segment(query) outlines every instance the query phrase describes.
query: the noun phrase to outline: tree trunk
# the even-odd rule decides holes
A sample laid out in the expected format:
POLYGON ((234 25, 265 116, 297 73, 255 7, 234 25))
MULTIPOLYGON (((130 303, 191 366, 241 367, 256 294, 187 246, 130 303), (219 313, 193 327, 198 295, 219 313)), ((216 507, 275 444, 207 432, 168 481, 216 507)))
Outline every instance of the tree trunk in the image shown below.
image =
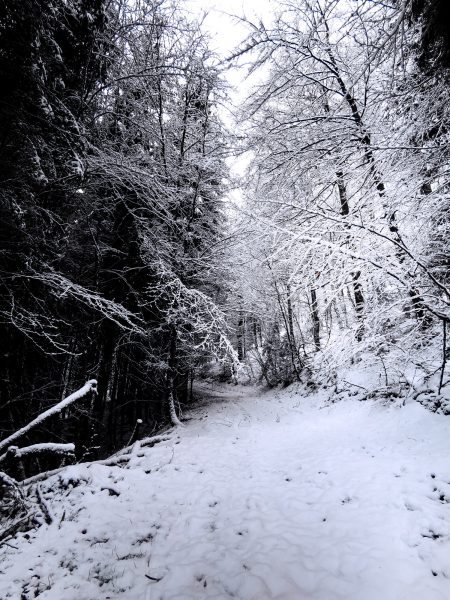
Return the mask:
POLYGON ((176 370, 177 335, 175 327, 171 326, 168 364, 167 379, 167 390, 168 394, 167 401, 168 414, 171 424, 175 426, 181 425, 181 423, 177 416, 175 403, 176 401, 176 384, 175 380, 176 370))
POLYGON ((353 287, 355 302, 355 308, 356 314, 359 324, 357 329, 356 336, 357 341, 361 341, 363 336, 364 330, 364 320, 363 322, 364 314, 364 297, 363 290, 361 284, 359 280, 361 275, 361 271, 357 271, 352 273, 353 283, 353 287))
MULTIPOLYGON (((402 248, 406 248, 398 228, 395 212, 386 204, 386 188, 383 179, 376 162, 372 146, 370 133, 366 130, 358 104, 355 98, 347 87, 342 77, 330 45, 328 24, 325 18, 324 19, 328 44, 328 55, 333 69, 333 73, 338 83, 344 98, 350 109, 352 118, 360 133, 359 139, 363 147, 366 160, 369 166, 369 170, 378 193, 387 223, 393 239, 395 243, 395 254, 400 265, 405 261, 406 255, 402 248)), ((417 290, 413 287, 408 290, 408 294, 413 300, 413 305, 418 319, 423 327, 428 326, 431 322, 431 317, 427 314, 424 319, 424 314, 426 307, 425 302, 417 290)), ((343 216, 348 214, 348 203, 345 209, 341 198, 341 208, 343 216)), ((338 175, 338 189, 340 184, 338 175)))
POLYGON ((294 332, 293 317, 293 312, 291 294, 291 287, 289 283, 287 283, 287 302, 288 324, 289 330, 290 342, 295 353, 296 353, 295 340, 294 332))
MULTIPOLYGON (((359 324, 356 333, 356 339, 361 342, 364 331, 364 325, 363 321, 364 317, 364 295, 362 286, 360 282, 361 271, 357 270, 351 274, 353 282, 353 289, 355 301, 355 308, 356 314, 359 324)), ((349 206, 347 192, 344 179, 344 175, 342 170, 336 171, 336 176, 340 202, 340 212, 343 217, 347 217, 349 214, 349 206)), ((350 235, 348 235, 348 240, 350 239, 350 235)))
POLYGON ((241 361, 245 358, 244 335, 244 317, 242 311, 240 311, 239 316, 237 332, 237 348, 238 360, 241 361))
POLYGON ((320 345, 320 323, 318 307, 316 288, 311 287, 311 316, 313 324, 313 335, 314 343, 316 351, 320 351, 321 346, 320 345))

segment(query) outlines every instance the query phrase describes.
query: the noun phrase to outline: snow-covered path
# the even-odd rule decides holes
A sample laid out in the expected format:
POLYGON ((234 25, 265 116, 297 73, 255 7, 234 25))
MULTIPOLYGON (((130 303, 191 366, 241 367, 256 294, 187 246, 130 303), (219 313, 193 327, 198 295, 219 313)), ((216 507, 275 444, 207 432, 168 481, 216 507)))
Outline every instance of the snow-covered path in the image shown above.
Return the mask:
POLYGON ((391 407, 348 399, 331 405, 285 392, 250 396, 252 389, 225 387, 213 390, 214 400, 208 407, 198 407, 185 427, 160 444, 138 452, 127 469, 97 465, 70 468, 46 483, 56 520, 27 539, 22 536, 3 549, 0 573, 0 598, 55 600, 189 600, 233 598, 245 600, 283 599, 288 600, 434 600, 450 598, 450 418, 429 413, 420 406, 391 407), (75 486, 60 493, 54 491, 72 478, 75 486))

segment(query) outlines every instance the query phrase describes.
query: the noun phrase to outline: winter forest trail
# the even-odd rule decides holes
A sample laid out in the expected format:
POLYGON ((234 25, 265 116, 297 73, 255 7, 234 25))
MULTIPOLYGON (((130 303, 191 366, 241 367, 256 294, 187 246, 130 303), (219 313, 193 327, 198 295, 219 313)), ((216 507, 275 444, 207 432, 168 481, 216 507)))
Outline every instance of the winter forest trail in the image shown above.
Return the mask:
POLYGON ((170 433, 168 439, 153 447, 139 449, 126 468, 97 465, 71 467, 42 486, 54 515, 54 523, 42 527, 27 540, 23 535, 1 550, 0 599, 80 600, 188 600, 234 598, 244 600, 380 600, 444 600, 450 596, 450 421, 413 404, 401 408, 348 399, 331 405, 320 397, 303 398, 288 391, 257 394, 253 389, 226 386, 208 390, 208 404, 196 406, 185 426, 170 433))

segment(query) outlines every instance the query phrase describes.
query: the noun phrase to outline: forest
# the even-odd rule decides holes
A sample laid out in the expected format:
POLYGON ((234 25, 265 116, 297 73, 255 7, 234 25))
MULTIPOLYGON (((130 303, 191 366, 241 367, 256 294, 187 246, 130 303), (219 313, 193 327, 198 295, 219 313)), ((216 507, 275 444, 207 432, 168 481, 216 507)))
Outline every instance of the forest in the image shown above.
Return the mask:
POLYGON ((90 380, 98 381, 97 393, 49 418, 44 427, 29 433, 30 442, 74 442, 78 459, 98 458, 126 444, 139 421, 154 431, 167 421, 176 422, 180 405, 190 401, 193 379, 213 374, 223 379, 285 386, 295 381, 316 385, 340 386, 339 368, 358 361, 380 373, 377 394, 413 395, 445 411, 447 323, 450 315, 448 279, 449 37, 445 2, 419 0, 399 2, 282 2, 270 25, 248 20, 248 37, 227 58, 217 57, 209 48, 208 35, 181 5, 171 1, 51 0, 6 1, 0 17, 1 125, 1 337, 2 341, 0 423, 7 436, 90 380), (222 106, 229 101, 226 73, 236 67, 260 74, 237 114, 239 129, 224 124, 222 106), (230 157, 249 155, 247 174, 236 178, 230 170, 230 157), (231 188, 243 192, 239 202, 227 202, 231 188))
POLYGON ((0 490, 7 502, 0 516, 11 518, 10 494, 17 504, 20 482, 73 464, 106 459, 139 441, 180 427, 197 399, 196 386, 211 382, 233 389, 285 390, 294 385, 306 396, 322 390, 334 397, 358 395, 358 400, 395 401, 400 407, 412 401, 443 417, 450 414, 450 249, 450 7, 445 0, 283 0, 270 3, 271 18, 242 13, 233 21, 246 31, 242 41, 225 56, 218 55, 204 21, 182 0, 4 0, 0 7, 0 385, 0 490), (229 76, 239 72, 246 93, 237 106, 229 76))
POLYGON ((186 400, 194 371, 207 359, 232 352, 226 334, 223 244, 225 218, 223 200, 227 146, 226 133, 216 113, 223 94, 220 78, 198 24, 189 22, 181 9, 170 2, 125 3, 97 0, 4 2, 0 19, 2 89, 1 96, 1 338, 3 342, 0 421, 3 432, 10 433, 90 380, 99 380, 98 393, 87 401, 55 415, 31 441, 70 441, 76 444, 78 459, 106 455, 128 440, 138 418, 157 428, 169 418, 176 419, 175 402, 186 400))

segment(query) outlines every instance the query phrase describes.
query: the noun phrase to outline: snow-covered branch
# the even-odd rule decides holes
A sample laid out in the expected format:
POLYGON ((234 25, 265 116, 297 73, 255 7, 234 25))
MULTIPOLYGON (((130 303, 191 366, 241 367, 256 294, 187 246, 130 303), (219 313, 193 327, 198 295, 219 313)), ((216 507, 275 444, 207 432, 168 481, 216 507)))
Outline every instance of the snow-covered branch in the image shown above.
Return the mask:
POLYGON ((96 311, 106 318, 118 325, 121 329, 141 335, 146 335, 143 325, 142 319, 128 310, 122 305, 112 300, 107 299, 85 287, 75 283, 64 276, 58 273, 51 271, 47 271, 29 276, 26 278, 38 281, 52 289, 53 293, 60 299, 67 297, 72 298, 96 311))
POLYGON ((19 448, 15 446, 9 446, 7 452, 0 456, 0 463, 6 459, 11 458, 21 459, 27 456, 33 456, 44 453, 49 453, 59 455, 70 456, 74 456, 75 446, 73 443, 38 443, 25 447, 19 448))
POLYGON ((0 442, 0 450, 6 448, 14 441, 18 439, 51 417, 62 412, 66 408, 75 402, 87 396, 88 394, 97 392, 97 380, 88 380, 84 386, 61 401, 57 404, 42 413, 31 422, 0 442))

